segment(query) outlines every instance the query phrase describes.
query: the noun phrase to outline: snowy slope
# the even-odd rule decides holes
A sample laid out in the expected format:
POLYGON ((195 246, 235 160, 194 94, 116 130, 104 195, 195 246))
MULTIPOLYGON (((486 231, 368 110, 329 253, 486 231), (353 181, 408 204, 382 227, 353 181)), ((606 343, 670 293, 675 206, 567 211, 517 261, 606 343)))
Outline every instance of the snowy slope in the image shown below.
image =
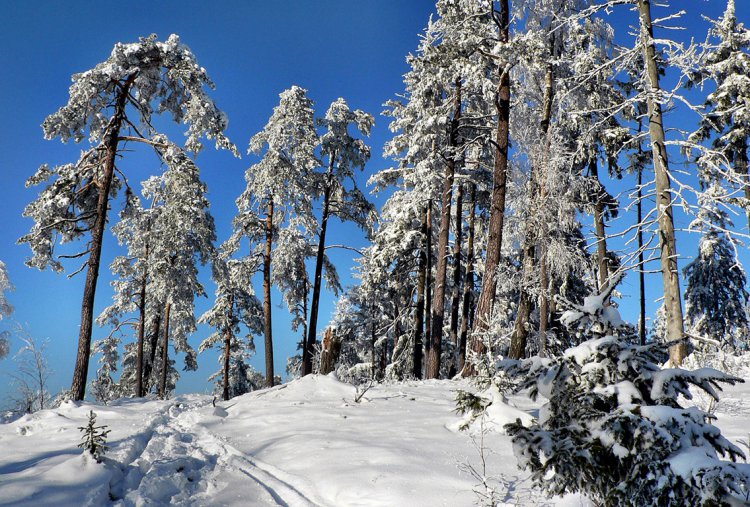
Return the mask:
MULTIPOLYGON (((268 390, 259 391, 213 406, 211 397, 187 394, 168 401, 143 401, 123 400, 109 406, 68 403, 58 409, 41 411, 0 427, 0 505, 55 506, 105 505, 172 505, 469 506, 479 502, 473 490, 478 481, 464 470, 468 464, 481 472, 480 455, 468 434, 453 430, 459 418, 453 411, 455 390, 469 385, 448 381, 430 381, 374 386, 359 403, 354 402, 355 388, 329 377, 312 376, 268 390), (90 409, 97 413, 97 423, 109 425, 108 450, 104 463, 98 464, 76 448, 80 438, 79 426, 84 426, 90 409)), ((576 496, 549 502, 535 493, 516 467, 508 437, 494 433, 485 435, 487 473, 500 479, 494 482, 507 505, 538 505, 549 504, 588 505, 576 496)), ((743 386, 729 390, 727 400, 719 404, 720 425, 729 428, 729 437, 746 439, 749 387, 743 386)), ((530 402, 521 398, 517 404, 531 410, 530 402)))

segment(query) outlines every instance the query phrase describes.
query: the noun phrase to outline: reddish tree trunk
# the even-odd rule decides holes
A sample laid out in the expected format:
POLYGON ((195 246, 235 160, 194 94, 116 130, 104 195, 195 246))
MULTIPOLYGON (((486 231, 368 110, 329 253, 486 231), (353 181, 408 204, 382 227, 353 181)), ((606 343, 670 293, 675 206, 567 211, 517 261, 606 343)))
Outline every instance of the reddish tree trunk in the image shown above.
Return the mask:
POLYGON ((459 185, 457 189, 455 211, 455 227, 453 257, 454 264, 453 269, 453 280, 451 310, 451 322, 450 326, 451 340, 454 345, 458 347, 459 310, 461 297, 461 254, 462 232, 463 210, 463 186, 459 185))
POLYGON ((117 154, 120 130, 125 117, 125 108, 130 88, 135 78, 135 73, 120 87, 115 100, 115 111, 107 129, 104 141, 106 151, 103 167, 103 173, 96 183, 99 191, 96 210, 96 216, 92 231, 92 238, 88 248, 90 252, 82 302, 81 322, 76 360, 71 389, 72 398, 79 401, 84 399, 88 375, 93 320, 94 304, 101 257, 103 237, 106 226, 111 187, 114 176, 115 160, 117 154))
MULTIPOLYGON (((424 243, 420 250, 418 264, 418 275, 417 296, 414 320, 413 374, 417 379, 422 379, 422 361, 425 305, 425 294, 427 270, 427 248, 424 243)), ((427 209, 422 210, 422 224, 421 229, 423 242, 427 242, 427 209)))
POLYGON ((167 303, 165 311, 165 326, 162 353, 162 366, 159 390, 159 399, 166 399, 167 385, 168 357, 169 332, 171 303, 167 303))
POLYGON ((449 145, 452 149, 446 165, 443 183, 442 202, 440 226, 438 234, 438 251, 434 298, 432 303, 431 326, 431 339, 426 361, 426 379, 439 378, 445 308, 445 292, 447 276, 448 247, 450 227, 450 216, 453 184, 454 180, 456 149, 458 145, 458 130, 461 113, 461 83, 460 78, 455 81, 456 88, 453 106, 453 115, 449 140, 449 145))
POLYGON ((465 363, 468 332, 470 328, 469 322, 471 303, 474 286, 474 251, 475 229, 476 191, 475 185, 471 183, 470 192, 471 205, 468 228, 469 226, 467 249, 466 270, 461 315, 461 325, 459 345, 458 347, 459 361, 458 368, 463 371, 465 363))
POLYGON ((266 232, 266 243, 263 267, 264 293, 264 313, 265 325, 264 329, 265 339, 266 386, 271 388, 274 384, 274 366, 273 351, 272 328, 271 276, 271 256, 273 236, 273 224, 274 204, 272 199, 269 199, 268 204, 265 234, 266 232))
MULTIPOLYGON (((223 381, 223 387, 222 398, 225 402, 230 399, 229 386, 229 376, 231 352, 232 332, 231 326, 228 326, 224 331, 224 337, 225 341, 224 354, 223 381)), ((230 312, 229 310, 228 320, 231 322, 232 318, 232 312, 233 298, 231 295, 229 299, 230 312)))
MULTIPOLYGON (((475 312, 471 342, 471 350, 477 357, 486 353, 483 340, 491 315, 492 307, 494 303, 497 284, 496 273, 499 264, 502 244, 506 195, 508 160, 510 103, 511 94, 509 69, 500 66, 499 70, 500 78, 495 100, 495 105, 498 117, 495 142, 495 156, 493 172, 493 187, 491 196, 485 269, 480 295, 475 312)), ((500 0, 499 25, 499 42, 505 44, 510 42, 509 28, 510 20, 510 11, 509 0, 500 0)), ((476 372, 472 361, 466 361, 462 373, 466 376, 473 376, 476 372)))

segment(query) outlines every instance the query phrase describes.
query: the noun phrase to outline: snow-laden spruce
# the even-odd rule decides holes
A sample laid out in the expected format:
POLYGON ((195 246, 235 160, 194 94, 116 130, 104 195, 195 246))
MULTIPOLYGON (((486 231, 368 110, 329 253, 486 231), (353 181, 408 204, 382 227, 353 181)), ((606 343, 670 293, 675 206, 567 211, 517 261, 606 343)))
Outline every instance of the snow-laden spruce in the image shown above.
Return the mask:
POLYGON ((683 269, 687 283, 684 296, 686 312, 686 321, 692 334, 711 340, 711 344, 701 344, 704 349, 708 347, 715 349, 719 346, 724 349, 734 350, 743 344, 747 344, 747 331, 748 317, 746 307, 749 295, 745 288, 746 284, 746 275, 736 256, 738 241, 726 232, 732 225, 728 215, 719 203, 726 198, 726 190, 716 183, 707 188, 701 198, 701 209, 697 218, 692 225, 702 230, 696 258, 683 269))
POLYGON ((74 75, 67 104, 46 119, 42 125, 46 139, 60 138, 64 143, 71 139, 78 143, 87 140, 90 148, 83 150, 78 162, 52 167, 45 164, 27 182, 27 186, 45 185, 37 198, 25 208, 24 216, 34 219, 32 230, 18 241, 31 246, 32 256, 26 264, 41 269, 50 267, 56 271, 62 271, 61 257, 55 254, 56 245, 81 239, 92 233, 83 251, 71 257, 87 259, 80 269, 87 268, 77 358, 71 394, 76 399, 82 399, 85 393, 92 330, 93 310, 103 237, 106 226, 110 201, 125 182, 121 163, 115 168, 115 161, 132 142, 151 145, 159 156, 173 149, 153 127, 152 115, 166 113, 176 122, 187 124, 185 149, 196 154, 203 148, 201 139, 205 137, 214 141, 217 148, 228 149, 237 155, 237 150, 224 134, 228 120, 205 91, 213 84, 188 47, 182 44, 178 36, 172 35, 163 43, 153 35, 134 43, 116 44, 109 58, 88 71, 74 75))
POLYGON ((705 101, 706 112, 701 119, 699 129, 690 136, 689 141, 696 143, 710 141, 712 150, 701 148, 697 160, 700 169, 706 179, 726 178, 734 182, 743 192, 744 200, 741 204, 745 209, 750 224, 750 188, 748 184, 748 138, 750 134, 750 77, 747 72, 750 67, 750 30, 737 20, 735 0, 728 0, 726 10, 720 19, 712 22, 702 57, 688 85, 703 86, 707 81, 716 86, 705 101))
POLYGON ((508 375, 516 381, 515 391, 528 390, 533 399, 540 395, 548 401, 540 408, 538 420, 529 426, 517 422, 506 426, 520 466, 531 471, 534 483, 552 496, 581 491, 599 505, 722 505, 741 502, 747 498, 750 485, 750 467, 733 462, 744 455, 740 449, 721 435, 720 430, 711 424, 711 416, 697 407, 684 407, 677 401, 681 397, 691 399, 690 387, 698 388, 717 400, 721 383, 733 384, 743 380, 707 367, 694 371, 658 366, 666 359, 664 344, 634 345, 636 337, 632 327, 625 325, 614 306, 604 304, 609 294, 586 298, 585 304, 563 314, 562 321, 588 340, 552 359, 534 357, 519 361, 506 361, 502 363, 508 375))

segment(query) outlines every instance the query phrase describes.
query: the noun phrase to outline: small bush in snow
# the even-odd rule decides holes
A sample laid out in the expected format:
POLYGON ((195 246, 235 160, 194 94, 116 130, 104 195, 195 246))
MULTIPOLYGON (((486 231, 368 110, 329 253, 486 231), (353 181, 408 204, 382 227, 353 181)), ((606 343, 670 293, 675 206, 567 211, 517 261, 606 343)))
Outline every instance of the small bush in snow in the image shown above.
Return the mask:
POLYGON ((742 380, 709 368, 690 371, 675 368, 661 369, 659 365, 666 358, 663 345, 636 346, 632 327, 624 325, 613 307, 604 305, 605 297, 587 297, 584 305, 566 313, 562 319, 569 328, 577 330, 591 339, 553 359, 535 357, 521 361, 505 361, 503 365, 509 375, 518 379, 517 391, 528 389, 533 399, 540 394, 549 401, 541 407, 538 421, 526 427, 518 421, 505 427, 513 439, 514 451, 521 467, 531 471, 534 482, 552 496, 581 491, 599 505, 721 505, 747 500, 750 475, 747 466, 733 463, 738 457, 744 457, 742 451, 722 436, 719 429, 711 424, 711 416, 698 408, 683 408, 677 401, 679 395, 691 399, 689 388, 693 385, 718 400, 719 383, 733 384, 742 380))
POLYGON ((106 429, 107 425, 96 426, 96 414, 90 410, 88 425, 77 428, 83 432, 82 442, 78 446, 91 454, 96 460, 98 464, 108 448, 106 445, 106 438, 110 431, 106 429))

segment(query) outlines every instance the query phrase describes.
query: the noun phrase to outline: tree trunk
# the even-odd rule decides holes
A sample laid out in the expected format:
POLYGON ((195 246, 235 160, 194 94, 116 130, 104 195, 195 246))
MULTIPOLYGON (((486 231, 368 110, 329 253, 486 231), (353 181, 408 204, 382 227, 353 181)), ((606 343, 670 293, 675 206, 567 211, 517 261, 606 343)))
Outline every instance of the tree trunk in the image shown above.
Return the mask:
POLYGON ((374 314, 374 308, 370 308, 371 322, 371 379, 376 380, 376 339, 377 341, 375 322, 372 318, 374 314))
MULTIPOLYGON (((428 355, 432 343, 431 336, 432 330, 429 324, 429 318, 431 314, 432 295, 432 218, 432 200, 428 201, 427 219, 426 252, 426 271, 425 294, 425 341, 424 339, 425 348, 424 355, 428 355)), ((425 378, 428 378, 426 374, 425 372, 425 378)))
POLYGON ((153 385, 151 377, 155 360, 157 346, 158 344, 158 338, 160 333, 161 317, 161 310, 156 314, 156 319, 152 333, 149 340, 150 349, 149 352, 149 362, 145 363, 143 376, 145 387, 145 391, 148 393, 153 385))
POLYGON ((147 266, 149 253, 149 246, 146 244, 144 270, 139 298, 140 302, 139 307, 139 324, 137 350, 136 369, 136 396, 141 397, 145 396, 144 383, 144 363, 143 359, 145 334, 146 316, 146 294, 148 274, 147 266))
MULTIPOLYGON (((747 144, 747 140, 743 138, 739 140, 739 145, 734 157, 735 171, 742 176, 742 179, 744 183, 744 189, 745 197, 750 204, 750 178, 748 174, 748 157, 747 152, 748 148, 747 144)), ((748 223, 748 227, 750 228, 750 206, 746 210, 746 215, 748 223)))
POLYGON ((140 301, 139 308, 139 322, 137 348, 136 367, 136 382, 135 397, 142 397, 145 395, 143 385, 143 377, 144 363, 143 359, 144 351, 146 308, 146 279, 144 275, 139 296, 140 301))
POLYGON ((644 258, 643 245, 644 247, 642 222, 643 218, 642 207, 642 176, 643 168, 639 166, 637 176, 637 201, 636 201, 638 225, 637 230, 639 269, 639 301, 640 305, 639 318, 639 340, 641 345, 646 345, 646 311, 645 288, 644 258))
POLYGON ((470 328, 469 324, 470 310, 474 287, 474 251, 475 229, 476 191, 476 186, 471 183, 470 192, 471 206, 468 227, 469 228, 468 235, 466 269, 461 316, 461 326, 458 350, 459 371, 463 370, 465 364, 468 332, 470 328))
POLYGON ((598 185, 597 192, 595 197, 594 216, 595 232, 597 239, 597 255, 599 290, 600 294, 605 290, 609 276, 609 270, 607 254, 606 237, 604 218, 604 192, 599 179, 597 159, 593 156, 589 161, 589 173, 596 181, 598 185))
MULTIPOLYGON (((684 339, 684 327, 680 294, 680 287, 677 260, 677 253, 671 198, 671 186, 661 104, 654 95, 660 93, 660 88, 652 25, 650 0, 638 0, 643 46, 643 55, 650 87, 647 97, 649 126, 656 183, 656 192, 660 243, 661 267, 663 279, 664 299, 667 321, 667 337, 669 341, 684 339)), ((680 366, 687 353, 687 344, 682 342, 669 348, 670 362, 675 366, 680 366)))
MULTIPOLYGON (((224 329, 224 335, 225 345, 224 349, 223 382, 222 399, 227 402, 230 399, 229 386, 229 378, 232 337, 233 339, 231 324, 224 329)), ((232 310, 234 302, 234 298, 231 294, 229 297, 229 311, 228 320, 230 323, 233 319, 233 312, 232 310)))
POLYGON ((165 324, 164 337, 162 351, 162 366, 159 389, 159 399, 166 399, 167 385, 168 357, 169 330, 170 322, 170 317, 171 303, 167 303, 165 311, 165 324))
POLYGON ((119 134, 125 115, 125 108, 129 92, 136 75, 132 74, 119 90, 115 99, 115 112, 109 123, 104 140, 106 151, 103 167, 103 172, 100 178, 96 183, 99 191, 96 210, 96 216, 92 231, 92 238, 88 248, 90 252, 82 302, 81 321, 76 361, 71 388, 71 395, 73 399, 79 401, 84 399, 88 375, 95 296, 100 265, 103 237, 106 226, 111 185, 114 177, 115 163, 118 148, 119 134))
POLYGON ((341 340, 336 336, 332 327, 328 327, 325 331, 322 345, 320 371, 320 375, 326 375, 334 371, 337 360, 340 352, 341 344, 341 340))
POLYGON ((546 254, 542 254, 539 265, 540 273, 540 287, 542 291, 539 308, 540 319, 539 326, 539 357, 547 357, 547 334, 549 326, 549 318, 551 291, 551 284, 546 259, 546 254))
MULTIPOLYGON (((499 84, 495 99, 495 105, 498 116, 495 144, 495 156, 493 172, 493 187, 491 196, 486 258, 485 263, 485 272, 474 318, 474 324, 471 339, 471 352, 479 357, 485 353, 483 339, 489 323, 497 285, 496 273, 501 254, 506 196, 509 139, 510 93, 510 84, 509 68, 499 66, 499 84)), ((500 0, 499 42, 507 45, 510 41, 509 31, 510 17, 509 0, 500 0)), ((466 361, 461 375, 472 376, 477 372, 471 361, 466 361)))
POLYGON ((422 209, 422 223, 421 228, 423 245, 420 250, 418 264, 418 275, 417 296, 414 320, 413 368, 412 372, 415 378, 422 379, 422 361, 423 345, 425 302, 425 294, 427 270, 427 232, 428 228, 427 209, 422 209))
POLYGON ((529 321, 533 304, 531 295, 526 287, 531 283, 528 278, 533 271, 534 267, 535 248, 533 242, 527 239, 527 243, 524 249, 523 266, 524 279, 522 285, 516 317, 509 350, 509 357, 512 359, 520 359, 524 357, 527 343, 529 321))
POLYGON ((453 280, 451 310, 451 318, 450 331, 452 343, 458 348, 458 343, 459 311, 461 296, 461 254, 463 209, 463 185, 458 185, 456 196, 455 223, 453 258, 454 263, 453 270, 453 280))
POLYGON ((438 236, 438 249, 437 266, 435 280, 435 290, 432 304, 431 325, 431 341, 426 363, 426 379, 439 378, 445 308, 445 293, 447 277, 448 246, 450 229, 450 216, 453 185, 458 144, 459 144, 458 131, 461 113, 461 83, 460 78, 455 81, 456 88, 453 106, 453 116, 450 127, 449 144, 451 149, 446 165, 443 183, 442 202, 440 226, 438 236))
POLYGON ((322 273, 323 261, 325 253, 325 240, 328 220, 330 211, 330 199, 332 190, 333 178, 333 171, 336 154, 332 153, 330 157, 330 161, 326 180, 326 186, 324 192, 324 199, 318 247, 317 251, 315 272, 310 314, 310 321, 306 343, 303 349, 303 353, 302 376, 312 373, 312 362, 313 348, 316 341, 317 325, 319 302, 322 280, 322 273))
POLYGON ((308 326, 307 322, 308 322, 309 313, 308 308, 309 286, 309 281, 306 276, 304 261, 303 259, 302 263, 303 273, 305 273, 305 277, 303 281, 304 285, 304 289, 305 295, 302 303, 303 315, 303 322, 302 320, 303 332, 302 340, 303 348, 303 357, 306 346, 306 341, 308 326))
POLYGON ((274 383, 274 366, 273 351, 272 328, 271 276, 271 257, 273 234, 273 222, 274 204, 273 199, 269 199, 267 212, 265 234, 266 232, 266 245, 263 264, 264 302, 263 306, 265 323, 264 331, 265 339, 266 387, 273 387, 274 383))

